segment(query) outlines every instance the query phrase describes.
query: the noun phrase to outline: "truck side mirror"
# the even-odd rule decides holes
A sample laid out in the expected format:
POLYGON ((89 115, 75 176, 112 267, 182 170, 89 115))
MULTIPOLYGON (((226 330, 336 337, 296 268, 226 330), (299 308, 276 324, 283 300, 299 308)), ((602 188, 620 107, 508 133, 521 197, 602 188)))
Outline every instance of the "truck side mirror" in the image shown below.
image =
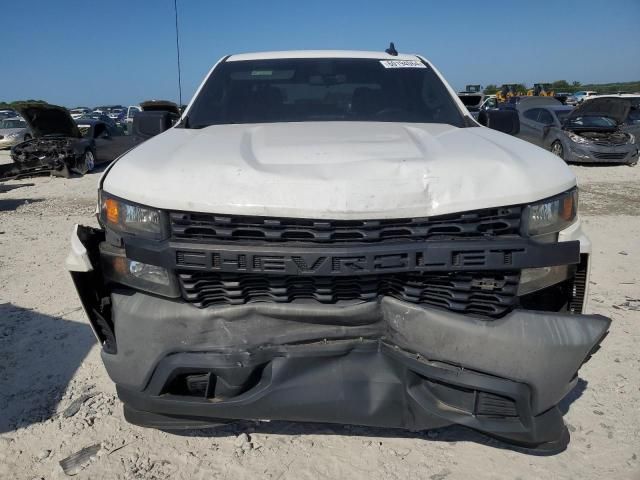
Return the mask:
POLYGON ((163 111, 142 111, 135 115, 132 126, 132 134, 140 138, 145 140, 163 132, 171 128, 179 116, 173 112, 163 111))
POLYGON ((485 110, 481 111, 478 117, 478 122, 486 127, 497 130, 510 135, 517 135, 520 130, 520 125, 518 113, 515 109, 505 109, 503 110, 485 110))

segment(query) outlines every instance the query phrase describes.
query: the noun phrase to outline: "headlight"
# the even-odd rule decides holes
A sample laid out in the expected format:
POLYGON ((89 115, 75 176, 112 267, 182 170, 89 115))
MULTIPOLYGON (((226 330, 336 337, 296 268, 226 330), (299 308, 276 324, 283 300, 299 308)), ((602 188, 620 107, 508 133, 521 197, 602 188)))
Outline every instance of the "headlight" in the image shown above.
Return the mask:
POLYGON ((634 144, 636 139, 635 140, 635 136, 632 134, 628 133, 629 137, 629 142, 630 144, 634 144))
POLYGON ((137 235, 159 240, 162 238, 163 231, 161 219, 161 214, 159 210, 131 203, 114 197, 101 190, 100 199, 100 218, 104 224, 120 232, 137 235))
POLYGON ((581 144, 585 144, 589 143, 589 141, 583 137, 578 135, 574 133, 568 132, 567 134, 570 140, 576 143, 581 144))
POLYGON ((20 134, 16 132, 12 133, 11 133, 6 136, 8 138, 12 139, 16 138, 20 136, 20 134))
POLYGON ((578 198, 577 187, 573 190, 536 204, 529 205, 524 212, 524 232, 530 236, 536 236, 560 231, 566 228, 576 220, 577 214, 578 198))

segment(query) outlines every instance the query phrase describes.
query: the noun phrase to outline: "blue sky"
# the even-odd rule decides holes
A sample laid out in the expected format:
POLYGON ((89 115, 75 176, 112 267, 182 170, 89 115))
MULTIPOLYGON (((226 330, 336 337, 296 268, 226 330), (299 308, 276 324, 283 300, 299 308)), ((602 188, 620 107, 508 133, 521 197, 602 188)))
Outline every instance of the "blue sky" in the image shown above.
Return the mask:
MULTIPOLYGON (((383 50, 392 39, 399 51, 425 54, 457 89, 468 83, 534 83, 561 79, 596 82, 640 80, 640 0, 526 1, 358 0, 331 1, 277 0, 264 1, 178 0, 181 36, 183 99, 189 99, 212 64, 221 56, 236 52, 289 49, 350 49, 383 50)), ((104 2, 69 0, 6 0, 2 6, 2 73, 0 77, 0 101, 34 98, 68 106, 116 103, 131 104, 149 98, 177 100, 177 84, 173 0, 111 0, 104 2)))

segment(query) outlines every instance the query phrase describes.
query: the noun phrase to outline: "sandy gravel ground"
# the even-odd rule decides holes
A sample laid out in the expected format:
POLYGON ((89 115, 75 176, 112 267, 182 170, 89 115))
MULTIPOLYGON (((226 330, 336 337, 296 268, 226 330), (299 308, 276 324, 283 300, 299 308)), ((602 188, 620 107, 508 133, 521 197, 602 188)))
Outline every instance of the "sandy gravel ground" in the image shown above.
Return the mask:
POLYGON ((533 456, 511 450, 501 443, 458 427, 413 434, 399 431, 318 424, 240 422, 215 431, 190 431, 181 436, 131 426, 125 422, 113 387, 100 362, 99 351, 63 265, 71 229, 74 223, 94 224, 95 191, 99 173, 73 179, 39 178, 1 184, 6 191, 0 194, 0 479, 67 479, 58 461, 86 447, 97 445, 100 450, 75 478, 300 479, 428 479, 433 480, 476 479, 640 479, 640 311, 628 308, 640 305, 640 167, 573 167, 580 179, 583 218, 594 245, 590 311, 613 317, 611 332, 601 349, 581 371, 581 383, 563 404, 572 439, 567 451, 553 456, 533 456))

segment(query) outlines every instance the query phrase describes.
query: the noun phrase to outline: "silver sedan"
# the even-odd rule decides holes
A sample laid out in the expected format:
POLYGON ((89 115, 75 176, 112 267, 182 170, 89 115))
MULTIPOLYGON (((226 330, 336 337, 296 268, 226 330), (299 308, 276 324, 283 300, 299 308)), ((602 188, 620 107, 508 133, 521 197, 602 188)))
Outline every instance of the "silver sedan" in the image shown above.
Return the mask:
POLYGON ((32 134, 26 122, 20 118, 8 118, 0 120, 0 149, 9 148, 17 144, 32 138, 32 134))

